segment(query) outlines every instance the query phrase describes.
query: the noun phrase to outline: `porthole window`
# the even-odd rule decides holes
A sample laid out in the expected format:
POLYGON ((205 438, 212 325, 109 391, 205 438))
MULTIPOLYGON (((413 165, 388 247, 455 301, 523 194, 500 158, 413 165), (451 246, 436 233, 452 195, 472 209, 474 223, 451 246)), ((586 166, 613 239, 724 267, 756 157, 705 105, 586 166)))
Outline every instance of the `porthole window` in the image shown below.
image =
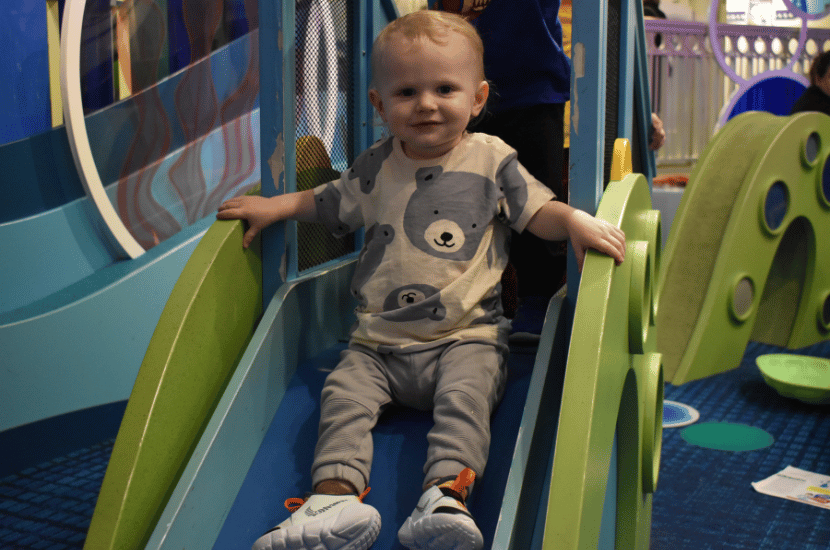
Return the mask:
POLYGON ((830 332, 830 292, 825 294, 824 298, 819 306, 818 315, 818 320, 820 329, 825 332, 830 332))
POLYGON ((777 181, 769 189, 764 199, 763 218, 767 228, 771 231, 776 231, 782 224, 788 211, 789 203, 789 193, 786 185, 781 181, 777 181))
POLYGON ((742 276, 733 287, 730 300, 730 311, 735 319, 740 322, 746 321, 751 315, 755 298, 755 286, 751 278, 747 276, 742 276))
POLYGON ((806 138, 804 146, 804 159, 808 165, 813 165, 817 158, 821 143, 819 135, 815 132, 813 132, 806 138))

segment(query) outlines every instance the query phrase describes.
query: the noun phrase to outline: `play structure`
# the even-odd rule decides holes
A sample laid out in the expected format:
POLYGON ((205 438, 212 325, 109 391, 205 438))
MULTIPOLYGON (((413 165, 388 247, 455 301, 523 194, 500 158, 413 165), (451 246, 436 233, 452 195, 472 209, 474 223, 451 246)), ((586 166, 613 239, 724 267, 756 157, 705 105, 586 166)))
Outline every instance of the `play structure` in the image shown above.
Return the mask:
POLYGON ((820 242, 828 230, 830 199, 830 166, 828 160, 827 115, 807 113, 784 118, 754 111, 738 116, 715 136, 690 177, 691 185, 684 195, 665 250, 666 264, 661 275, 658 346, 663 352, 667 378, 679 384, 736 367, 749 339, 796 350, 829 338, 830 331, 830 250, 820 242))
MULTIPOLYGON (((194 248, 211 223, 215 209, 225 194, 241 191, 259 183, 259 99, 256 18, 244 22, 228 41, 205 53, 198 29, 161 13, 154 2, 122 3, 119 14, 122 20, 115 28, 94 24, 111 18, 110 3, 65 2, 63 33, 66 64, 47 65, 45 55, 42 70, 58 84, 53 112, 62 113, 59 83, 64 76, 67 124, 0 146, 4 173, 0 185, 9 198, 0 209, 3 268, 0 272, 0 340, 8 380, 0 385, 0 433, 13 433, 17 453, 0 462, 0 472, 11 473, 32 460, 57 457, 79 442, 64 444, 76 437, 111 437, 108 418, 121 413, 166 300, 194 248), (50 451, 26 442, 39 440, 15 429, 52 418, 53 428, 66 434, 50 451), (73 430, 72 413, 99 408, 103 414, 85 430, 73 430), (135 244, 126 255, 108 224, 117 222, 135 244), (131 42, 122 40, 120 64, 110 57, 115 34, 131 33, 131 42), (126 71, 130 76, 121 86, 134 93, 113 97, 113 78, 126 71), (201 102, 190 104, 195 90, 202 90, 201 102)), ((44 3, 25 0, 17 5, 31 25, 50 29, 49 47, 61 49, 57 34, 58 2, 46 2, 56 10, 44 10, 44 3)), ((222 5, 216 4, 209 15, 210 20, 219 21, 222 5)), ((14 43, 37 39, 23 33, 14 43)))
MULTIPOLYGON (((256 247, 244 252, 240 246, 241 222, 216 222, 204 236, 175 287, 149 347, 126 410, 86 542, 87 548, 156 547, 245 548, 280 517, 283 494, 303 494, 310 482, 307 463, 314 445, 319 391, 345 341, 354 303, 347 290, 354 259, 334 259, 306 273, 299 273, 293 225, 263 235, 261 258, 256 247), (287 278, 272 294, 267 288, 287 278)), ((654 283, 659 272, 660 214, 651 209, 648 178, 641 173, 654 170, 645 152, 647 97, 642 79, 643 49, 625 47, 626 56, 606 68, 621 84, 598 91, 599 73, 577 75, 581 126, 572 136, 572 149, 591 160, 580 165, 597 185, 571 190, 571 201, 622 227, 628 236, 627 263, 617 268, 611 259, 590 253, 582 276, 583 300, 575 302, 574 293, 556 297, 547 307, 538 343, 514 342, 507 393, 492 421, 496 448, 470 505, 491 548, 572 547, 647 548, 653 492, 656 488, 661 430, 663 377, 660 356, 656 351, 654 283), (616 106, 611 131, 601 123, 606 103, 616 106), (598 150, 585 150, 598 142, 607 144, 598 150)), ((383 417, 376 430, 372 490, 366 501, 383 511, 384 524, 375 548, 397 548, 396 527, 421 492, 416 477, 401 472, 420 470, 430 416, 395 409, 383 417)), ((294 127, 277 114, 296 110, 286 97, 274 107, 274 133, 262 137, 285 161, 263 177, 262 193, 271 195, 281 189, 321 183, 332 177, 331 161, 319 152, 324 140, 299 140, 297 148, 284 146, 295 141, 294 127)), ((574 34, 582 67, 600 59, 624 37, 627 45, 643 44, 638 4, 615 5, 611 28, 590 23, 588 14, 574 13, 574 34), (640 29, 632 37, 620 29, 640 29)), ((293 20, 290 8, 269 6, 268 21, 293 20)), ((391 15, 381 3, 372 25, 382 27, 391 15)), ((272 83, 278 85, 282 76, 277 55, 272 83)), ((260 40, 269 41, 267 29, 260 27, 260 40)), ((260 74, 264 94, 270 77, 260 74)), ((580 275, 569 279, 575 289, 580 275)))
MULTIPOLYGON (((664 382, 680 383, 734 367, 749 338, 796 348, 830 338, 830 257, 818 241, 830 228, 830 118, 813 113, 785 119, 754 112, 736 117, 712 140, 692 176, 663 250, 660 213, 652 208, 650 187, 655 165, 647 149, 649 112, 640 1, 611 0, 573 14, 573 88, 570 203, 624 229, 627 241, 626 262, 616 267, 612 259, 589 251, 581 275, 571 261, 567 289, 551 299, 540 316, 538 339, 518 334, 512 339, 508 387, 492 420, 493 440, 490 462, 469 503, 490 549, 648 549, 653 495, 658 489, 664 382)), ((243 223, 203 219, 119 267, 126 270, 171 256, 164 246, 189 247, 157 323, 138 367, 84 548, 245 548, 286 515, 282 502, 308 490, 322 383, 344 347, 356 305, 348 289, 355 262, 354 247, 317 235, 312 227, 290 223, 266 232, 247 251, 242 248, 243 223)), ((300 14, 292 3, 259 2, 260 81, 262 97, 277 98, 261 105, 261 190, 264 196, 315 185, 334 178, 341 162, 330 154, 340 132, 347 131, 359 151, 376 138, 366 102, 356 101, 346 130, 297 108, 297 101, 338 110, 346 103, 340 90, 293 95, 297 46, 311 33, 294 25, 313 13, 325 40, 332 41, 330 2, 309 2, 300 14)), ((430 414, 394 408, 383 415, 374 433, 375 459, 368 502, 381 511, 383 526, 374 549, 401 548, 395 533, 418 499, 430 414)), ((350 12, 360 30, 352 36, 355 52, 366 52, 374 33, 397 13, 392 2, 354 3, 350 12)), ((365 97, 366 56, 359 55, 351 68, 353 97, 365 97)), ((70 410, 70 398, 62 404, 42 417, 70 410)))
MULTIPOLYGON (((346 260, 283 286, 261 316, 258 291, 239 296, 241 289, 260 289, 261 266, 254 251, 243 252, 240 244, 242 223, 216 222, 203 239, 179 281, 149 349, 129 403, 89 533, 86 546, 118 548, 133 542, 143 532, 148 547, 245 547, 276 519, 281 493, 301 492, 310 481, 304 461, 310 457, 316 430, 316 402, 326 371, 334 367, 355 306, 347 291, 353 260, 346 260), (209 344, 186 334, 215 334, 209 344)), ((588 365, 587 373, 564 368, 570 325, 562 296, 551 301, 538 347, 515 345, 507 394, 494 418, 494 458, 471 504, 493 548, 538 547, 540 537, 550 538, 546 545, 582 547, 604 543, 633 548, 648 544, 650 498, 657 481, 663 385, 659 355, 654 352, 652 280, 656 277, 659 214, 650 209, 646 178, 630 172, 630 152, 620 142, 619 163, 598 214, 623 227, 629 237, 627 268, 616 268, 611 258, 591 254, 582 279, 594 281, 589 299, 578 303, 574 315, 575 331, 568 360, 588 365), (586 398, 621 405, 597 408, 594 414, 575 414, 586 398), (616 523, 616 509, 633 510, 635 520, 616 523), (553 458, 553 479, 549 493, 544 484, 553 458), (585 482, 599 476, 611 479, 608 486, 585 482), (563 507, 561 494, 582 495, 563 507), (616 484, 617 479, 637 479, 636 483, 616 484), (505 501, 499 510, 490 503, 505 501)), ((395 521, 420 494, 418 477, 397 474, 409 468, 417 473, 431 417, 409 411, 395 411, 382 419, 376 434, 372 490, 366 501, 383 510, 387 523, 375 548, 396 548, 395 521)))
MULTIPOLYGON (((348 259, 283 286, 257 324, 260 295, 235 296, 241 288, 259 289, 260 264, 254 251, 242 252, 240 222, 217 222, 202 241, 175 291, 145 360, 121 429, 87 542, 90 548, 123 546, 142 531, 149 537, 147 547, 243 547, 276 520, 274 495, 301 491, 310 481, 302 466, 311 458, 308 440, 314 438, 315 404, 326 370, 334 366, 353 305, 345 288, 354 262, 348 259), (181 335, 216 334, 210 345, 181 335), (246 348, 237 365, 234 350, 246 348), (198 368, 201 375, 196 381, 189 374, 198 368)), ((596 214, 625 229, 629 248, 624 266, 615 267, 611 258, 590 254, 570 329, 562 296, 551 300, 539 344, 530 359, 520 345, 514 346, 513 377, 504 402, 493 419, 494 433, 503 449, 506 441, 515 442, 510 460, 498 457, 471 504, 493 548, 647 548, 650 523, 650 495, 658 487, 664 358, 684 351, 682 344, 695 338, 677 337, 670 320, 666 338, 656 331, 671 309, 662 304, 665 298, 679 304, 685 290, 672 285, 680 264, 684 273, 692 269, 707 270, 706 262, 670 250, 662 261, 657 243, 660 242, 659 213, 651 209, 646 178, 631 172, 630 150, 620 140, 613 158, 611 180, 596 214), (510 426, 509 415, 523 408, 520 424, 510 426), (503 503, 496 517, 482 503, 503 503), (670 342, 658 348, 656 342, 667 338, 670 342)), ((779 176, 788 183, 786 198, 758 184, 755 177, 731 177, 735 190, 753 198, 740 202, 752 205, 725 217, 743 235, 757 233, 768 241, 751 244, 755 266, 739 260, 733 270, 763 292, 736 290, 733 277, 713 277, 708 287, 722 299, 714 306, 701 306, 705 319, 696 323, 702 331, 713 327, 721 332, 725 347, 743 346, 764 297, 792 294, 789 285, 805 285, 801 295, 811 315, 802 320, 781 315, 762 323, 781 334, 808 334, 806 344, 827 338, 827 281, 806 266, 823 265, 813 239, 804 237, 829 222, 827 188, 817 160, 830 157, 830 148, 819 145, 830 136, 830 119, 814 113, 781 120, 763 113, 747 113, 726 127, 744 131, 748 123, 764 130, 758 132, 760 155, 774 149, 789 152, 793 171, 779 176), (776 229, 802 236, 803 246, 796 238, 770 235, 776 229), (795 276, 777 277, 778 270, 802 269, 795 276), (791 255, 803 254, 800 269, 791 255)), ((418 483, 396 479, 401 468, 416 468, 423 446, 413 459, 410 439, 425 434, 429 416, 396 411, 382 420, 375 438, 374 501, 385 517, 400 519, 401 500, 418 498, 418 483)), ((688 218, 711 210, 706 199, 689 199, 668 242, 675 243, 688 218)), ((693 348, 683 358, 692 365, 711 365, 706 355, 693 348)), ((726 252, 726 266, 734 266, 734 251, 712 244, 714 261, 726 252)), ((394 547, 394 529, 387 529, 374 547, 394 547)), ((693 178, 703 189, 711 185, 706 169, 693 178)), ((764 166, 754 157, 746 162, 753 176, 764 166)), ((719 369, 737 366, 724 355, 719 369)), ((695 292, 699 300, 708 299, 705 292, 695 292)))

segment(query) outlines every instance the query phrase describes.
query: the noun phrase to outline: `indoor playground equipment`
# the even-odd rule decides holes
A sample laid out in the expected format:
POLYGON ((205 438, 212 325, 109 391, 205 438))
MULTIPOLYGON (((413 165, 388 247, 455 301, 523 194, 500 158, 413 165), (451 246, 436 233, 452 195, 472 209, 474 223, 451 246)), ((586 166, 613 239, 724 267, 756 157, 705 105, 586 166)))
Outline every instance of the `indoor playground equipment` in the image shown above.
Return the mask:
POLYGON ((788 354, 766 354, 758 357, 756 363, 765 381, 782 396, 797 399, 805 403, 822 405, 830 403, 830 361, 819 357, 788 354))
MULTIPOLYGON (((245 547, 240 538, 252 540, 275 519, 262 503, 273 505, 273 491, 296 489, 305 481, 295 460, 310 459, 310 449, 284 443, 314 432, 314 394, 341 348, 351 305, 345 289, 352 263, 349 259, 283 286, 263 314, 236 368, 218 372, 214 379, 230 378, 204 428, 185 419, 205 401, 181 402, 194 368, 187 358, 205 343, 179 336, 211 330, 222 340, 195 360, 207 364, 220 348, 236 349, 249 338, 212 328, 226 319, 214 313, 237 302, 228 299, 229 289, 217 287, 228 264, 254 282, 259 273, 255 251, 241 252, 241 223, 223 221, 212 226, 177 288, 140 376, 111 462, 129 471, 108 473, 87 543, 92 547, 113 547, 149 526, 149 547, 245 547), (189 446, 194 447, 186 464, 164 459, 189 446), (180 474, 172 492, 146 490, 180 474), (159 518, 154 504, 167 502, 159 518), (189 443, 187 430, 201 435, 189 443), (332 304, 349 305, 332 312, 332 304)), ((489 529, 493 548, 647 548, 651 494, 657 485, 664 360, 655 350, 656 325, 669 311, 665 301, 683 297, 669 283, 675 263, 688 267, 706 260, 735 267, 734 253, 726 245, 742 240, 721 227, 710 258, 677 253, 671 245, 661 261, 659 214, 651 209, 646 178, 631 172, 630 151, 618 141, 609 183, 596 214, 623 227, 628 239, 627 261, 617 268, 611 259, 591 253, 587 259, 570 330, 563 297, 552 299, 535 357, 513 454, 500 491, 489 477, 476 492, 492 503, 492 494, 503 495, 500 516, 489 529)), ((745 346, 740 328, 760 311, 765 296, 792 291, 781 283, 804 285, 803 302, 813 306, 807 318, 794 315, 777 328, 788 333, 816 333, 826 340, 828 283, 816 270, 828 261, 816 256, 815 240, 807 237, 803 251, 786 232, 813 235, 830 220, 824 166, 829 156, 830 119, 820 114, 779 118, 753 112, 728 123, 723 132, 754 122, 765 129, 744 168, 724 179, 721 164, 703 164, 691 180, 705 189, 713 180, 751 198, 730 201, 703 193, 686 200, 668 242, 675 243, 688 219, 706 215, 715 206, 736 210, 726 217, 731 230, 750 239, 744 246, 765 261, 737 261, 736 272, 764 292, 735 291, 734 277, 711 277, 721 297, 713 306, 704 304, 698 326, 719 328, 728 346, 745 346), (765 170, 767 158, 793 159, 783 172, 765 170), (772 190, 778 181, 787 182, 786 200, 772 190), (776 269, 796 269, 796 276, 780 279, 776 269), (759 190, 756 175, 773 182, 759 190), (781 257, 795 250, 802 260, 781 257), (813 285, 824 289, 811 298, 813 285), (804 201, 794 205, 796 192, 804 201)), ((407 463, 402 434, 422 434, 417 424, 430 421, 399 411, 379 427, 377 472, 393 473, 407 463)), ((381 476, 374 485, 379 509, 398 510, 398 498, 417 498, 418 482, 407 488, 395 475, 381 476)), ((257 319, 259 305, 254 297, 240 318, 243 325, 257 319)), ((513 364, 518 374, 527 358, 515 346, 513 364)), ((504 403, 508 408, 519 380, 515 378, 504 403)), ((705 158, 724 147, 716 138, 705 158)), ((669 344, 659 348, 666 356, 678 352, 669 344)), ((494 431, 504 419, 501 408, 494 418, 494 431)))
MULTIPOLYGON (((354 260, 346 260, 282 286, 260 319, 259 295, 244 288, 259 288, 260 266, 255 251, 242 251, 240 222, 217 222, 206 234, 178 282, 144 362, 126 411, 87 540, 88 548, 153 547, 245 547, 273 522, 279 507, 277 493, 300 491, 310 482, 305 471, 316 431, 316 402, 326 371, 334 366, 354 305, 347 288, 354 260), (214 334, 211 343, 189 335, 214 334)), ((583 272, 584 293, 574 312, 574 333, 567 362, 585 365, 585 369, 563 371, 570 328, 562 296, 550 302, 538 348, 515 346, 510 387, 494 419, 494 458, 471 503, 493 548, 572 547, 646 548, 650 524, 650 495, 656 487, 661 431, 663 381, 659 355, 655 351, 653 284, 658 267, 659 213, 651 210, 647 180, 631 171, 630 151, 620 141, 617 162, 598 215, 622 226, 630 240, 625 267, 615 267, 612 259, 591 253, 583 272), (553 476, 549 494, 544 488, 552 453, 553 476), (585 399, 597 402, 596 411, 585 414, 585 399), (597 483, 598 477, 630 482, 597 483), (562 495, 574 495, 565 507, 562 495), (506 503, 495 510, 492 501, 506 503)), ((417 500, 420 480, 396 473, 410 467, 416 473, 425 448, 422 438, 432 418, 397 410, 381 422, 375 440, 372 491, 366 501, 390 513, 375 548, 394 548, 396 517, 408 511, 400 500, 417 500)))
MULTIPOLYGON (((488 468, 470 502, 490 548, 647 548, 650 528, 651 496, 656 487, 661 431, 663 377, 660 356, 655 350, 655 284, 659 271, 660 214, 651 208, 648 178, 639 172, 654 171, 646 147, 648 102, 643 67, 641 7, 635 1, 609 6, 608 21, 598 25, 593 14, 574 12, 579 127, 572 133, 572 146, 581 158, 585 189, 571 189, 571 201, 622 227, 628 236, 627 262, 618 268, 610 258, 590 253, 583 271, 579 301, 572 294, 555 297, 547 308, 538 343, 514 342, 507 393, 493 419, 494 446, 488 468), (598 73, 584 70, 605 59, 607 51, 624 51, 598 73), (610 131, 604 116, 606 102, 614 106, 610 131), (605 72, 614 74, 613 84, 598 86, 605 72)), ((262 261, 255 248, 242 251, 240 222, 216 222, 205 235, 174 290, 147 353, 125 413, 86 542, 88 548, 156 547, 245 548, 280 517, 284 494, 302 494, 310 483, 307 471, 316 433, 317 395, 345 340, 354 304, 347 290, 354 259, 338 259, 299 274, 294 224, 262 236, 262 261), (269 300, 269 281, 286 279, 269 300)), ((430 416, 395 409, 382 418, 376 430, 371 493, 365 499, 384 512, 384 524, 374 548, 397 548, 396 529, 420 494, 419 476, 400 473, 420 470, 430 416)), ((320 183, 330 174, 331 160, 319 156, 319 140, 296 140, 292 123, 283 121, 279 111, 294 113, 293 98, 284 97, 276 106, 262 106, 264 120, 273 115, 276 131, 262 140, 265 151, 274 149, 269 173, 263 173, 263 193, 274 193, 285 186, 320 183)), ((263 66, 274 66, 272 75, 261 74, 264 95, 270 85, 282 91, 283 55, 274 47, 275 60, 263 58, 263 66)), ((292 21, 291 6, 261 6, 261 21, 292 21)), ((375 10, 377 28, 389 19, 383 2, 375 10)), ((272 39, 263 25, 259 32, 264 45, 272 39)), ((573 289, 580 280, 576 272, 569 280, 573 289)))
POLYGON ((736 367, 749 339, 795 350, 829 339, 830 327, 830 248, 821 244, 822 236, 830 232, 830 165, 827 160, 830 149, 830 118, 820 113, 806 113, 784 118, 761 112, 749 112, 735 118, 715 136, 693 172, 676 217, 665 249, 666 264, 661 274, 658 343, 664 359, 666 378, 678 384, 736 367))
MULTIPOLYGON (((644 549, 649 547, 652 496, 658 486, 664 380, 678 383, 712 373, 709 341, 720 350, 717 367, 734 366, 730 349, 743 349, 749 337, 796 347, 830 337, 830 261, 817 242, 830 223, 830 118, 809 114, 787 119, 752 112, 734 119, 715 137, 696 168, 663 252, 659 212, 652 208, 649 182, 654 173, 653 159, 646 149, 648 105, 641 3, 637 0, 605 0, 587 10, 575 6, 573 17, 573 125, 571 133, 571 203, 621 227, 627 235, 626 261, 617 267, 610 258, 589 252, 581 275, 571 268, 567 290, 549 301, 538 340, 516 337, 511 343, 510 377, 504 399, 492 419, 493 439, 490 462, 469 503, 491 549, 644 549), (680 309, 700 312, 685 324, 674 316, 680 309)), ((323 380, 345 345, 355 303, 348 289, 356 259, 291 223, 264 233, 260 242, 243 251, 241 222, 214 222, 200 238, 166 303, 133 386, 86 540, 86 548, 244 548, 283 517, 282 501, 307 490, 323 380)), ((298 135, 294 117, 300 98, 293 93, 298 29, 294 3, 259 2, 262 96, 275 99, 261 105, 262 194, 325 182, 337 165, 327 154, 329 134, 320 120, 307 122, 321 133, 316 139, 298 135)), ((396 408, 384 415, 375 431, 375 460, 368 502, 382 511, 383 527, 374 549, 399 548, 395 531, 417 501, 430 415, 396 408)), ((354 95, 365 98, 366 53, 373 34, 396 13, 391 1, 349 4, 360 29, 355 35, 354 95)), ((368 104, 355 100, 348 130, 359 150, 373 140, 368 104)), ((312 2, 326 34, 329 2, 312 2)))
POLYGON ((29 461, 53 458, 101 437, 112 437, 161 311, 188 258, 207 229, 224 194, 238 192, 259 183, 258 39, 255 1, 246 20, 243 0, 213 2, 208 14, 197 5, 196 19, 220 24, 224 38, 205 48, 201 28, 183 20, 192 15, 192 5, 164 13, 175 2, 111 2, 62 1, 64 52, 59 56, 58 1, 22 0, 1 9, 6 19, 20 18, 9 37, 18 58, 4 67, 25 66, 24 74, 4 74, 4 78, 18 79, 20 91, 37 81, 30 72, 53 82, 51 114, 66 115, 67 126, 36 128, 26 112, 49 113, 49 95, 40 90, 20 104, 4 105, 4 114, 36 135, 4 134, 4 138, 23 138, 0 145, 1 189, 7 198, 0 207, 0 287, 0 347, 3 351, 4 377, 0 387, 0 434, 17 452, 0 460, 0 473, 15 473, 29 461), (45 450, 28 428, 47 421, 49 431, 65 434, 45 450), (108 224, 117 224, 140 247, 120 247, 108 224), (80 413, 88 427, 77 431, 80 413), (112 52, 114 43, 121 45, 116 59, 112 52), (61 75, 64 85, 64 110, 60 91, 61 75), (47 38, 52 60, 45 56, 47 38))

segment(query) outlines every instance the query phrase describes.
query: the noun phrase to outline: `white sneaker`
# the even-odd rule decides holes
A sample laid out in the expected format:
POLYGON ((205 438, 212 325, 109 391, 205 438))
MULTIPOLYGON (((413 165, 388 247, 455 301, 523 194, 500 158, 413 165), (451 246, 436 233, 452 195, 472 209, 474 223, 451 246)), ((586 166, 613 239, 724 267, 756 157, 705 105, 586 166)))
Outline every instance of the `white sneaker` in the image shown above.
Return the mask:
POLYGON ((469 468, 465 468, 454 481, 431 487, 423 493, 415 509, 397 533, 400 543, 411 550, 480 550, 483 545, 483 537, 472 516, 464 504, 463 490, 473 482, 475 475, 469 468))
POLYGON ((311 494, 305 499, 288 499, 284 505, 293 512, 290 517, 266 533, 255 542, 251 550, 366 550, 373 544, 379 533, 381 522, 380 515, 375 508, 361 502, 368 490, 362 495, 339 495, 311 494))

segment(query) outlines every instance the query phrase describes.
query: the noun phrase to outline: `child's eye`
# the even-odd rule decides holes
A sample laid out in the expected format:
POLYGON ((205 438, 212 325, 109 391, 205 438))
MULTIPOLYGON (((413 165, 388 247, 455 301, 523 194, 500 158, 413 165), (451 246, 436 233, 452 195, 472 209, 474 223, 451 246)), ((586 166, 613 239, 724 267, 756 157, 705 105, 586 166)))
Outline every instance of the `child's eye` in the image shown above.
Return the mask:
POLYGON ((411 88, 405 88, 407 89, 402 89, 398 91, 398 95, 404 97, 411 97, 415 95, 415 90, 411 88))
POLYGON ((443 85, 438 88, 438 92, 445 95, 451 93, 454 89, 452 86, 448 85, 443 85))

